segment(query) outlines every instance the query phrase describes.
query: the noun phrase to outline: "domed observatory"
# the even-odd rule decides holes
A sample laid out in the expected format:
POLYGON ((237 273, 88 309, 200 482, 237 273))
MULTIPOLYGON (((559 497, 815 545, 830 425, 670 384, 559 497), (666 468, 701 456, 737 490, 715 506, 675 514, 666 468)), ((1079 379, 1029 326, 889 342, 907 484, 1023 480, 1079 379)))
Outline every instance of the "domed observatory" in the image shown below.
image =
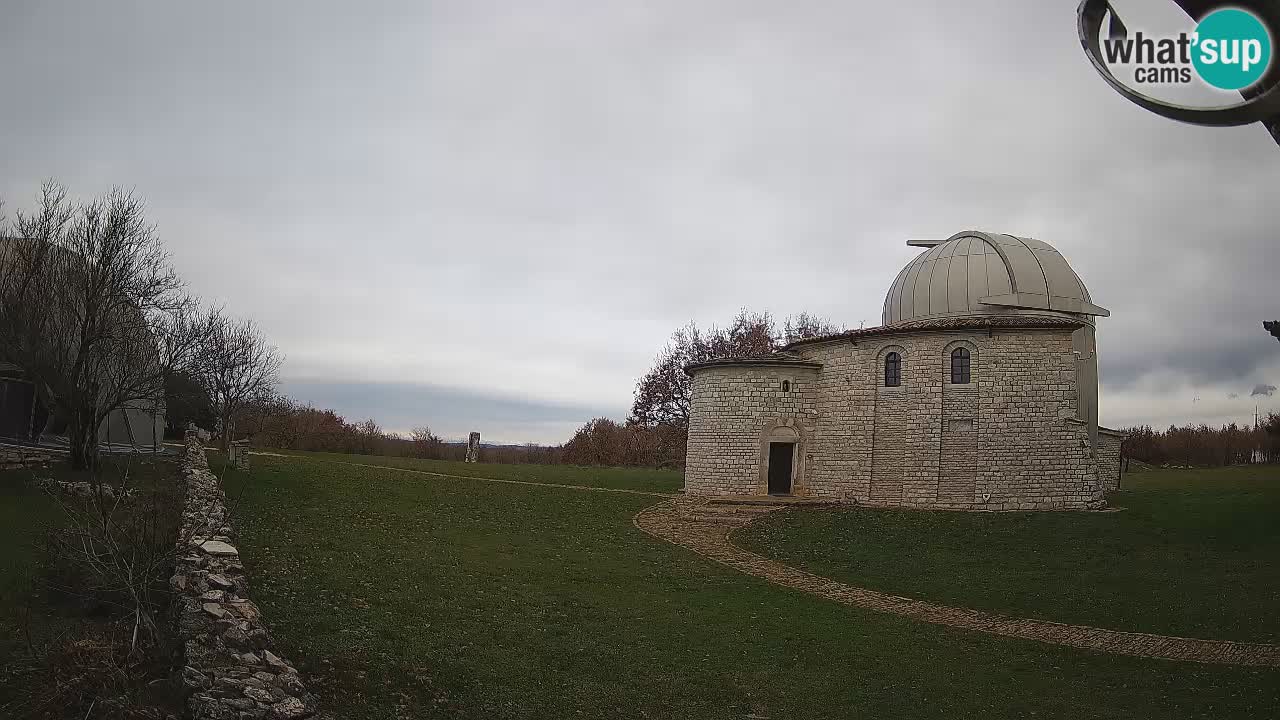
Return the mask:
POLYGON ((885 297, 882 326, 800 341, 766 357, 714 361, 688 366, 693 385, 685 482, 688 495, 790 495, 872 505, 967 509, 1087 509, 1105 505, 1104 491, 1118 484, 1120 434, 1099 427, 1095 321, 1109 312, 1094 304, 1083 282, 1058 250, 1039 240, 967 230, 942 241, 912 241, 907 244, 927 248, 898 274, 885 297))

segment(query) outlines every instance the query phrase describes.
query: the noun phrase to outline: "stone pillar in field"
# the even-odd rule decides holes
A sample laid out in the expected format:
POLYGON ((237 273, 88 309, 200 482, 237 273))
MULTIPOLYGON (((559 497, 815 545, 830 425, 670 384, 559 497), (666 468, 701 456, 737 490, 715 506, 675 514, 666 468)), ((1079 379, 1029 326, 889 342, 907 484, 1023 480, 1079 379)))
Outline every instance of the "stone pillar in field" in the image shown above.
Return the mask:
POLYGON ((465 462, 470 463, 477 462, 480 442, 480 432, 471 432, 469 436, 468 444, 465 458, 465 462))
POLYGON ((234 467, 238 470, 245 471, 249 471, 249 442, 246 440, 232 441, 229 445, 229 459, 234 467))

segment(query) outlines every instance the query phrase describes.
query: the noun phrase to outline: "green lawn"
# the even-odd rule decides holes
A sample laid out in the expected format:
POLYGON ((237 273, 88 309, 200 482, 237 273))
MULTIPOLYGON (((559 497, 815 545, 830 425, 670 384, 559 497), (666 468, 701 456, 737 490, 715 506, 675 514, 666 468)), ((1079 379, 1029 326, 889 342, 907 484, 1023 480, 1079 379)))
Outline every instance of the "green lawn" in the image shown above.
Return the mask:
POLYGON ((778 513, 738 534, 737 544, 821 575, 895 594, 1009 614, 1114 628, 1217 639, 1280 641, 1280 496, 1280 466, 1257 466, 1211 470, 1156 471, 1125 476, 1125 490, 1111 495, 1110 503, 1125 510, 1112 513, 967 513, 858 509, 778 513))
POLYGON ((675 493, 684 485, 681 471, 626 468, 599 468, 556 465, 467 463, 454 461, 428 460, 404 457, 373 456, 295 451, 264 451, 282 453, 298 459, 405 468, 440 474, 574 485, 589 487, 604 487, 648 492, 675 493))
MULTIPOLYGON (((331 711, 341 717, 608 718, 877 717, 1266 717, 1280 713, 1280 672, 1113 657, 935 627, 822 601, 731 571, 638 532, 630 519, 657 498, 442 478, 295 458, 255 456, 252 473, 227 472, 226 482, 241 535, 239 545, 260 603, 278 641, 309 672, 331 711)), ((672 488, 670 474, 483 465, 464 469, 481 475, 518 477, 570 484, 672 488)))

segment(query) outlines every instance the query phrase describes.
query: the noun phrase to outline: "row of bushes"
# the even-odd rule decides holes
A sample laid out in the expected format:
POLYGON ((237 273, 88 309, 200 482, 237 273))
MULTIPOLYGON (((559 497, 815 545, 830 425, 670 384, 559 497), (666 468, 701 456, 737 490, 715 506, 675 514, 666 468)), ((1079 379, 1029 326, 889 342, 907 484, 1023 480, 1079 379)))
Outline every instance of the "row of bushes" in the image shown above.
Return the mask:
POLYGON ((1280 462, 1280 414, 1271 413, 1254 426, 1239 426, 1233 423, 1217 428, 1204 425, 1170 426, 1167 430, 1158 431, 1149 426, 1130 427, 1123 430, 1127 435, 1123 447, 1124 457, 1156 465, 1180 465, 1209 467, 1264 462, 1280 462))

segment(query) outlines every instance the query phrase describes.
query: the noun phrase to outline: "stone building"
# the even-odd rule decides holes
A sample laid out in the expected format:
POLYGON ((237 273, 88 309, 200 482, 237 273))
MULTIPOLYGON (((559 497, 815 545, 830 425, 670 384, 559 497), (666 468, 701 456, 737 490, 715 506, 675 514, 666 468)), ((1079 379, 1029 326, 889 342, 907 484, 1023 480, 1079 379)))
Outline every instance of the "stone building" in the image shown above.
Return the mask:
POLYGON ((885 296, 882 326, 794 342, 770 356, 719 360, 686 367, 693 386, 685 480, 686 493, 705 496, 782 494, 872 505, 991 510, 1096 508, 1105 505, 1104 492, 1118 484, 1120 433, 1099 427, 1095 319, 1110 313, 1093 303, 1084 284, 1059 252, 1043 241, 967 230, 944 241, 912 241, 907 244, 928 248, 901 271, 885 296))

